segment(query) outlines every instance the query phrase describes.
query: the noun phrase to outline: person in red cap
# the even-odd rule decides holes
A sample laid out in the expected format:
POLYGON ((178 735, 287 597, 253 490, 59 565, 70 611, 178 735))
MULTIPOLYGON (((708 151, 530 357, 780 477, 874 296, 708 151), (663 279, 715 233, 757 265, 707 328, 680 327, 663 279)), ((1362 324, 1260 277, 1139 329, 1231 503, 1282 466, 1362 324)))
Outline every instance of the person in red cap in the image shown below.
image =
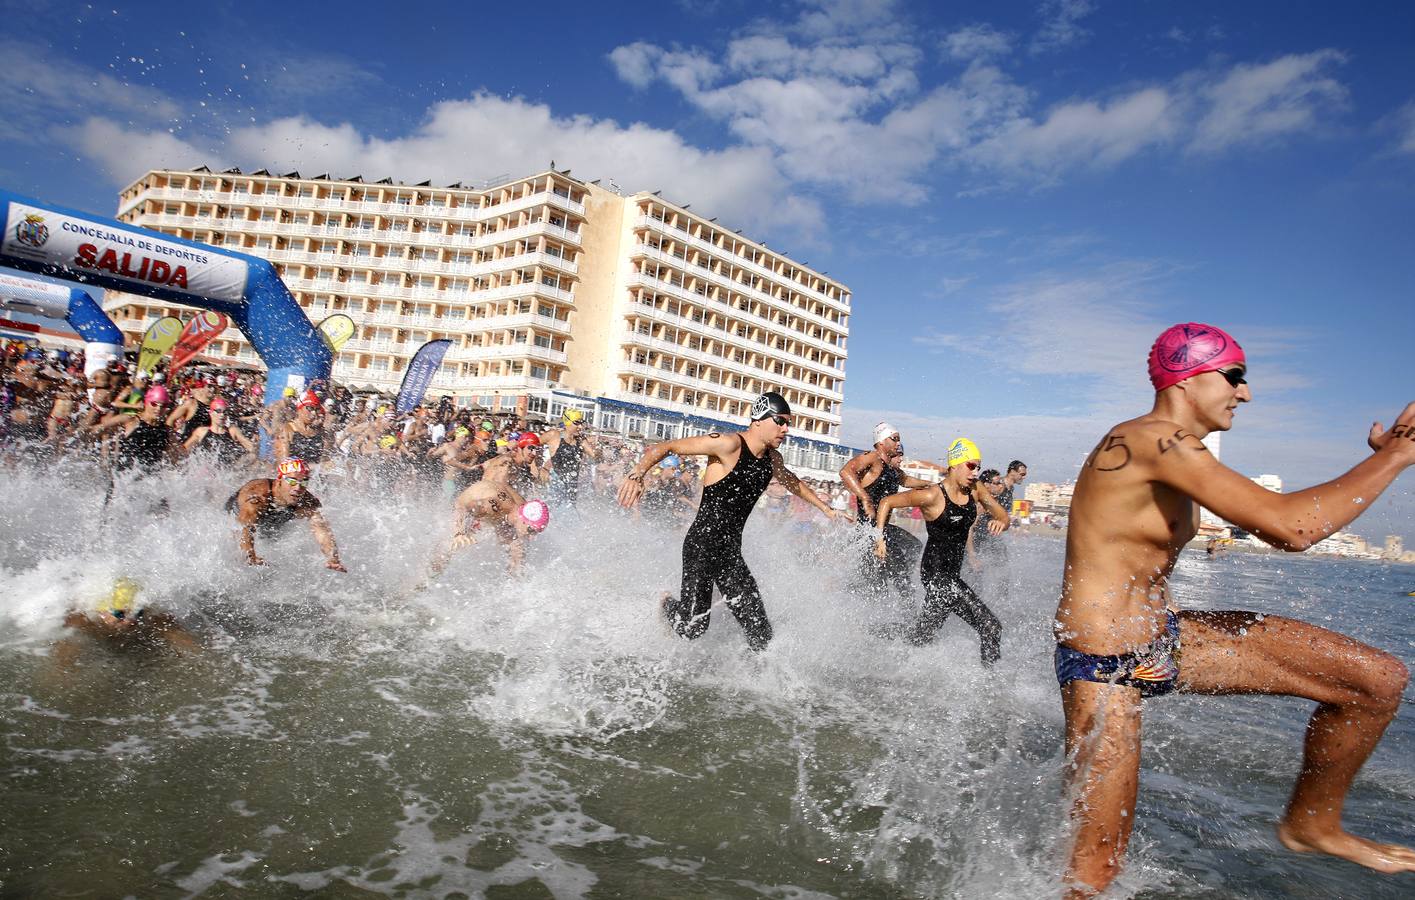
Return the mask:
POLYGON ((507 452, 480 464, 484 479, 495 483, 509 485, 522 494, 529 494, 549 476, 540 464, 542 443, 538 435, 528 431, 520 434, 507 452))
POLYGON ((198 379, 190 385, 190 393, 167 417, 167 426, 177 431, 179 441, 184 442, 190 437, 196 429, 211 425, 210 406, 214 396, 214 386, 206 379, 198 379))
POLYGON ((183 444, 183 452, 191 453, 199 448, 214 455, 217 461, 224 465, 233 465, 243 459, 255 459, 258 452, 256 445, 231 421, 230 403, 222 397, 216 397, 210 404, 210 424, 196 429, 183 444))
POLYGON ((1141 699, 1177 691, 1201 694, 1258 694, 1302 697, 1318 702, 1306 732, 1302 768, 1277 835, 1293 851, 1330 854, 1382 872, 1415 871, 1415 850, 1350 835, 1342 826, 1342 807, 1353 779, 1396 714, 1409 674, 1395 656, 1323 628, 1284 617, 1241 611, 1177 611, 1168 578, 1181 551, 1198 531, 1200 506, 1284 551, 1305 550, 1353 521, 1415 460, 1415 403, 1408 404, 1388 432, 1377 422, 1367 436, 1372 453, 1334 481, 1291 494, 1273 493, 1220 463, 1200 440, 1211 433, 1230 430, 1239 404, 1251 401, 1245 353, 1233 337, 1213 326, 1190 322, 1165 330, 1150 349, 1149 372, 1156 393, 1152 411, 1113 427, 1088 455, 1072 500, 1061 599, 1057 610, 1055 666, 1064 708, 1075 834, 1067 875, 1071 896, 1090 896, 1106 888, 1119 871, 1133 825, 1140 763, 1141 699))
POLYGON ((276 458, 298 457, 311 466, 317 465, 326 458, 330 441, 330 437, 323 426, 324 414, 322 403, 314 391, 307 391, 296 401, 294 418, 284 425, 283 429, 275 434, 274 452, 276 458))
POLYGON ((264 565, 264 560, 256 554, 254 542, 258 530, 265 536, 273 536, 296 518, 306 519, 326 559, 326 567, 337 572, 347 572, 340 559, 332 530, 322 514, 320 501, 306 489, 311 469, 301 458, 287 458, 278 463, 276 479, 260 478, 250 480, 226 501, 225 510, 235 515, 241 526, 239 544, 250 565, 264 565))

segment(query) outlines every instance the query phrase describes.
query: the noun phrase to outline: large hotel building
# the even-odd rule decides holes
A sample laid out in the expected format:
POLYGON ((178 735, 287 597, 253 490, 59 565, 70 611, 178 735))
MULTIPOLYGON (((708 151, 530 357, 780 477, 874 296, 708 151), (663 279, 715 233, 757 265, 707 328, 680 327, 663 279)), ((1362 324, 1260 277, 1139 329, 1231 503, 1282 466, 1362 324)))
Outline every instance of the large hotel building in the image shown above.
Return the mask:
MULTIPOLYGON (((786 458, 795 466, 832 474, 850 451, 838 445, 851 296, 846 286, 653 193, 624 194, 553 171, 477 188, 283 174, 195 171, 152 170, 122 190, 117 218, 128 223, 268 259, 314 323, 335 312, 350 315, 358 329, 335 360, 334 379, 351 387, 396 392, 411 356, 428 339, 449 338, 453 343, 431 392, 453 396, 459 404, 553 418, 569 405, 583 409, 600 429, 658 440, 742 425, 753 397, 771 389, 785 395, 796 414, 786 458)), ((120 328, 136 339, 151 322, 182 307, 112 291, 103 304, 120 328)), ((230 328, 208 348, 207 355, 252 364, 259 360, 240 332, 230 328)))

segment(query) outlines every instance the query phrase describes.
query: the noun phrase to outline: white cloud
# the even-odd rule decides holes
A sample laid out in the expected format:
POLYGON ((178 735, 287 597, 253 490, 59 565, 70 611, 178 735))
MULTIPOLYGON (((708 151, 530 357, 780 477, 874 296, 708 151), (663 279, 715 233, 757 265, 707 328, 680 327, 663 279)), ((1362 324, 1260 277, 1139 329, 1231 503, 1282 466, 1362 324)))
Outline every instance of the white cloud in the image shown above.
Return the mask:
POLYGON ((989 25, 980 23, 963 27, 946 35, 942 42, 942 47, 945 54, 953 59, 962 61, 985 60, 1009 54, 1012 49, 1012 36, 997 30, 989 25))
POLYGON ((1090 31, 1080 25, 1080 21, 1095 11, 1095 5, 1089 0, 1045 0, 1038 10, 1044 21, 1028 47, 1031 52, 1037 54, 1064 49, 1080 43, 1090 36, 1090 31))
POLYGON ((1206 109, 1196 125, 1189 147, 1194 152, 1213 153, 1238 145, 1259 143, 1317 127, 1324 115, 1342 110, 1347 102, 1347 89, 1326 72, 1346 59, 1340 52, 1328 49, 1300 55, 1288 55, 1264 64, 1239 64, 1201 88, 1198 95, 1206 109))
POLYGON ((557 117, 547 105, 480 94, 468 99, 442 102, 433 106, 422 123, 405 135, 386 137, 364 133, 351 124, 328 125, 300 115, 233 130, 213 152, 162 133, 126 128, 104 119, 93 119, 65 135, 83 150, 101 161, 119 184, 160 161, 187 166, 216 159, 244 166, 373 177, 391 176, 404 180, 471 181, 504 173, 522 174, 540 169, 554 159, 580 176, 612 178, 628 190, 669 188, 677 197, 690 198, 695 207, 751 229, 782 229, 810 236, 823 220, 815 201, 794 194, 770 151, 748 145, 710 151, 690 145, 672 131, 584 116, 557 117))
POLYGON ((216 167, 228 164, 222 151, 215 148, 200 149, 168 132, 128 128, 110 120, 94 118, 79 125, 57 128, 56 134, 87 157, 96 162, 115 184, 126 184, 149 169, 162 168, 191 168, 204 164, 216 167))
POLYGON ((1163 88, 1146 88, 1104 103, 1089 100, 1066 103, 1053 108, 1041 122, 1019 117, 1008 121, 994 134, 970 148, 967 155, 976 167, 1017 175, 1026 175, 1043 181, 1055 178, 1062 170, 1084 166, 1113 166, 1149 147, 1170 142, 1180 125, 1172 96, 1163 88))
POLYGON ((1395 152, 1415 154, 1415 100, 1408 102, 1393 114, 1383 121, 1382 125, 1393 130, 1396 136, 1395 145, 1395 152))
POLYGON ((104 71, 80 63, 58 62, 49 49, 11 40, 0 41, 0 58, 5 61, 4 89, 0 91, 0 138, 29 142, 44 138, 51 128, 74 124, 86 116, 88 109, 119 109, 128 123, 172 123, 181 117, 181 107, 161 91, 130 83, 104 71))
MULTIPOLYGON (((1342 57, 1332 50, 1178 76, 1168 82, 1133 85, 1104 97, 1079 97, 1033 112, 1033 93, 989 60, 1010 51, 1011 39, 988 24, 969 24, 942 38, 943 53, 968 63, 962 73, 931 86, 920 84, 921 36, 904 33, 904 17, 883 25, 869 17, 886 15, 867 2, 812 4, 795 23, 760 23, 728 41, 717 55, 699 48, 670 50, 641 42, 620 46, 609 57, 623 80, 639 88, 659 81, 673 86, 690 105, 720 122, 743 144, 769 149, 787 175, 796 181, 844 189, 852 201, 916 204, 927 199, 930 176, 945 168, 962 174, 961 195, 1017 186, 1052 185, 1074 170, 1114 167, 1147 151, 1173 146, 1212 151, 1318 128, 1340 108, 1346 89, 1325 72, 1342 57)), ((1079 23, 1095 9, 1087 0, 1057 0, 1041 7, 1047 21, 1031 48, 1053 49, 1080 41, 1086 33, 1079 23)))

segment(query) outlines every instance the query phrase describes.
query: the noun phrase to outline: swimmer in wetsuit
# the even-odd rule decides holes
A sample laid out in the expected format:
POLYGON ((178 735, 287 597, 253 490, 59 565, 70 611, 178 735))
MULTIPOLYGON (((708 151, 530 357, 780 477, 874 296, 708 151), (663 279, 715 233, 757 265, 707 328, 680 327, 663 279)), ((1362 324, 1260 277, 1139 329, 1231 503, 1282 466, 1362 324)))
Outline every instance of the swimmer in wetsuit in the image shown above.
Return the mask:
POLYGON ((245 458, 254 459, 257 453, 256 445, 240 431, 229 419, 229 404, 224 398, 218 397, 211 402, 209 410, 210 424, 195 429, 183 445, 184 452, 190 453, 198 449, 215 454, 217 461, 224 465, 233 465, 245 458))
POLYGON ((163 385, 153 385, 144 393, 142 410, 135 416, 115 412, 104 418, 96 430, 100 433, 110 430, 119 430, 117 450, 113 468, 115 472, 133 472, 140 478, 175 460, 171 439, 172 433, 165 423, 165 415, 169 400, 168 390, 163 385))
POLYGON ((306 489, 310 471, 308 465, 298 458, 289 458, 278 464, 276 479, 257 478, 249 481, 226 501, 226 511, 235 514, 241 526, 240 547, 251 565, 264 565, 264 560, 256 554, 254 544, 257 529, 266 537, 275 534, 296 518, 306 518, 326 560, 326 568, 340 572, 347 572, 340 559, 332 530, 320 511, 321 503, 306 489))
MULTIPOLYGON (((904 456, 899 431, 882 421, 874 429, 874 450, 853 457, 838 472, 846 488, 855 496, 859 509, 858 523, 864 528, 873 528, 879 503, 886 497, 895 495, 901 487, 913 490, 931 487, 928 482, 903 473, 898 465, 904 456)), ((864 574, 872 590, 878 590, 890 583, 901 596, 911 593, 910 572, 921 551, 921 543, 917 538, 899 526, 887 524, 884 530, 887 554, 882 563, 871 553, 864 574)))
POLYGON ((577 501, 580 484, 587 463, 595 461, 598 455, 597 447, 585 434, 586 419, 583 410, 568 407, 563 414, 561 427, 547 431, 543 440, 549 456, 549 475, 550 495, 559 501, 572 505, 577 501))
POLYGON ((279 459, 300 458, 313 468, 327 457, 329 439, 323 424, 324 413, 322 403, 313 391, 307 391, 296 403, 294 416, 274 438, 275 457, 279 459))
POLYGON ((956 614, 979 634, 982 664, 991 665, 1000 659, 1001 622, 960 577, 968 536, 982 505, 993 518, 987 525, 992 535, 1000 534, 1009 526, 1008 516, 977 479, 982 456, 975 445, 965 438, 956 439, 948 448, 946 477, 939 484, 882 499, 877 514, 876 555, 882 558, 887 553, 883 527, 893 509, 920 507, 929 536, 921 559, 920 571, 925 601, 920 619, 906 633, 907 640, 917 645, 931 643, 950 615, 956 614))
POLYGON ((642 495, 645 475, 671 453, 679 456, 704 455, 709 458, 701 501, 695 518, 684 539, 682 589, 678 598, 664 596, 662 612, 677 635, 691 640, 707 631, 714 584, 719 588, 729 609, 734 613, 752 650, 764 650, 773 635, 756 582, 742 555, 742 532, 753 508, 773 478, 832 520, 837 514, 786 467, 777 449, 786 437, 791 419, 790 407, 781 395, 770 391, 753 402, 747 431, 679 439, 651 445, 622 482, 617 496, 622 507, 633 507, 642 495))
POLYGON ((210 406, 214 398, 214 386, 208 381, 202 378, 191 385, 191 395, 173 409, 167 418, 166 426, 177 431, 179 442, 185 442, 199 428, 208 426, 211 422, 210 413, 210 406))
POLYGON ((1282 550, 1303 551, 1356 519, 1415 459, 1415 402, 1405 408, 1389 431, 1375 423, 1367 436, 1373 453, 1333 481, 1295 493, 1275 494, 1221 464, 1200 440, 1211 432, 1230 430, 1238 404, 1251 401, 1244 351, 1230 335, 1213 326, 1189 322, 1166 330, 1150 349, 1149 370, 1156 397, 1151 412, 1112 427, 1083 464, 1071 506, 1061 598, 1057 610, 1055 668, 1061 691, 1075 839, 1066 876, 1072 896, 1091 896, 1105 889, 1118 873, 1134 823, 1141 751, 1141 698, 1175 691, 1219 695, 1252 694, 1294 696, 1318 702, 1306 730, 1302 767, 1278 831, 1278 839, 1292 851, 1330 854, 1385 873, 1415 871, 1415 849, 1354 836, 1342 827, 1342 809, 1352 781, 1398 711, 1409 672, 1397 657, 1320 627, 1288 618, 1241 611, 1176 611, 1168 579, 1180 553, 1198 531, 1200 506, 1282 550))

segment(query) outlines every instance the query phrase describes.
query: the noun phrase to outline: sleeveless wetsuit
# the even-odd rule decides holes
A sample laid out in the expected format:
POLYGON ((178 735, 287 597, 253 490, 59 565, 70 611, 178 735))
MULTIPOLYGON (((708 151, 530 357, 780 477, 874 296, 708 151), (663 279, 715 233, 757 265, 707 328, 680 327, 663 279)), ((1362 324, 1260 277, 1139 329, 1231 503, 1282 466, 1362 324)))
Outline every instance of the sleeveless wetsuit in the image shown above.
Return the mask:
POLYGON ((299 458, 312 465, 324 460, 325 447, 324 435, 320 432, 308 434, 291 429, 289 433, 288 445, 290 456, 299 458))
POLYGON ((961 578, 961 569, 964 559, 968 532, 977 517, 977 502, 970 496, 966 505, 957 505, 948 497, 947 490, 941 487, 946 504, 944 512, 934 520, 926 520, 928 538, 920 565, 925 597, 921 617, 911 630, 908 640, 919 645, 931 643, 949 616, 955 613, 978 632, 981 641, 980 650, 983 663, 988 666, 1000 659, 1000 621, 961 578))
POLYGON ((212 427, 208 426, 209 430, 197 449, 207 449, 214 453, 219 463, 230 464, 240 459, 244 453, 243 449, 231 435, 229 429, 218 432, 212 427))
POLYGON ((571 504, 576 503, 581 477, 581 469, 586 455, 578 442, 573 444, 568 439, 562 439, 551 459, 551 490, 559 500, 571 504))
POLYGON ((682 590, 679 598, 665 602, 665 611, 679 636, 691 639, 701 636, 708 628, 713 586, 717 586, 745 633, 750 647, 755 650, 762 650, 772 638, 772 632, 756 582, 742 555, 741 546, 743 529, 755 505, 770 483, 773 475, 769 449, 759 457, 752 454, 739 433, 740 453, 736 465, 724 478, 704 488, 697 514, 684 540, 682 554, 683 563, 682 590))
MULTIPOLYGON (((887 557, 882 563, 873 554, 873 541, 867 547, 865 575, 872 588, 880 589, 887 583, 892 584, 898 593, 906 595, 910 592, 910 571, 919 555, 921 548, 920 541, 900 526, 887 524, 884 529, 887 557)), ((863 489, 877 511, 882 500, 899 492, 902 474, 898 468, 886 465, 877 479, 863 489)), ((861 527, 874 530, 874 521, 861 516, 858 520, 861 527)))
POLYGON ((185 424, 180 440, 185 442, 197 428, 210 426, 210 405, 196 401, 196 410, 193 415, 185 424))
POLYGON ((165 425, 140 421, 132 432, 119 437, 119 450, 115 468, 122 470, 127 470, 135 467, 145 471, 150 471, 168 460, 167 452, 169 437, 169 431, 165 425))

